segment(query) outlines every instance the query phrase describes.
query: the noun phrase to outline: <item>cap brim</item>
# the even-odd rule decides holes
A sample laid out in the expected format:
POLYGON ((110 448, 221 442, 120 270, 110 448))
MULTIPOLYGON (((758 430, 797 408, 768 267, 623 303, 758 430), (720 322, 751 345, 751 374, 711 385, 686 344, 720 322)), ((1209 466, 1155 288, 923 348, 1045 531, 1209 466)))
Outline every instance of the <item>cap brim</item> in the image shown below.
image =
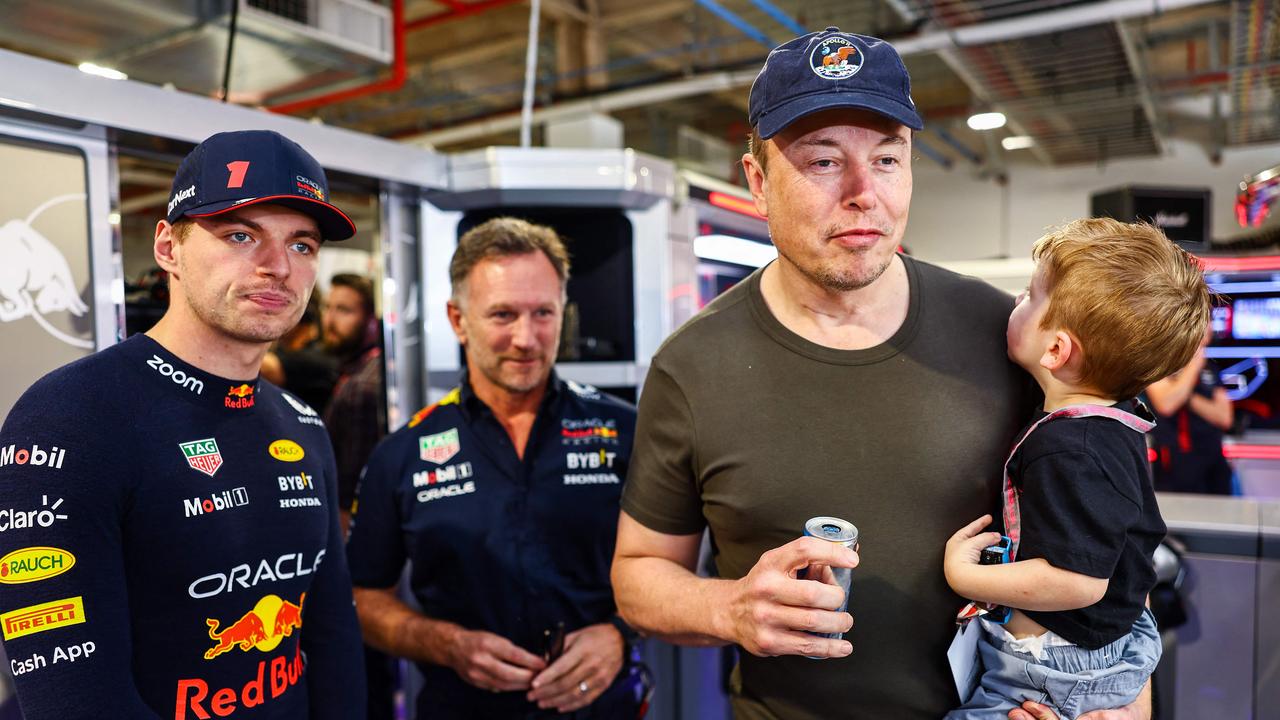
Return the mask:
POLYGON ((215 216, 239 208, 262 204, 276 204, 298 211, 309 216, 315 221, 323 239, 327 241, 339 241, 351 238, 356 232, 356 227, 351 219, 337 207, 326 202, 297 195, 278 195, 254 198, 240 201, 225 201, 192 208, 184 213, 185 217, 198 218, 215 216))
POLYGON ((768 139, 798 119, 814 113, 835 108, 853 108, 867 110, 887 117, 917 131, 923 130, 923 120, 913 108, 880 95, 860 92, 823 92, 811 95, 799 97, 772 110, 758 120, 757 130, 762 139, 768 139))

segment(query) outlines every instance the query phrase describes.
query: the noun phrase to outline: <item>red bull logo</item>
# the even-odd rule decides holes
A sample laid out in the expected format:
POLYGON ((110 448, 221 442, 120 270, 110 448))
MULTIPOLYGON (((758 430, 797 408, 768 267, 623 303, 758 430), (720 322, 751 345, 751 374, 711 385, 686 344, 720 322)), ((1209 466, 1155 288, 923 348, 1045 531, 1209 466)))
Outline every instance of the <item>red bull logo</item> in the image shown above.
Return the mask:
POLYGON ((619 436, 616 429, 604 427, 594 427, 592 428, 576 429, 562 428, 562 437, 565 439, 590 439, 594 438, 611 439, 615 439, 619 436))
POLYGON ((254 394, 254 386, 247 384, 231 387, 224 398, 224 406, 233 409, 246 409, 254 406, 255 401, 254 394))
POLYGON ((53 206, 66 202, 85 202, 84 194, 71 194, 51 198, 34 209, 23 219, 13 219, 0 224, 0 257, 4 258, 4 272, 0 272, 0 324, 31 317, 46 333, 71 346, 92 350, 94 345, 91 337, 83 337, 83 331, 63 331, 48 316, 64 312, 73 317, 83 317, 90 309, 80 297, 79 286, 62 251, 33 225, 39 216, 53 206))
POLYGON ((209 638, 216 644, 204 653, 204 659, 209 660, 236 649, 247 652, 254 649, 264 652, 273 651, 284 638, 291 636, 294 630, 302 627, 302 605, 306 596, 304 592, 296 605, 275 595, 267 595, 260 600, 252 610, 228 626, 222 627, 219 620, 211 618, 206 620, 209 638))
POLYGON ((208 720, 214 716, 225 717, 232 715, 240 708, 253 708, 283 695, 300 681, 304 674, 304 665, 299 646, 291 656, 281 655, 271 659, 269 663, 265 660, 258 662, 256 675, 242 685, 237 681, 226 687, 212 691, 207 680, 199 678, 180 679, 177 684, 174 720, 187 720, 188 716, 202 720, 208 720))

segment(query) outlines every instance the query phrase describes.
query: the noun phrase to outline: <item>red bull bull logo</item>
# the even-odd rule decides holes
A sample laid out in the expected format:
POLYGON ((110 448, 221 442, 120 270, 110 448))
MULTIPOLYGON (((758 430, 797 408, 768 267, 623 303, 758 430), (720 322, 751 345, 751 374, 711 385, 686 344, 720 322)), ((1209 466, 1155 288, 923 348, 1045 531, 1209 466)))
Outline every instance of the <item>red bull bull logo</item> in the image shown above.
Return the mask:
POLYGON ((83 300, 66 258, 58 247, 33 226, 37 218, 50 208, 65 202, 85 202, 84 194, 69 194, 51 198, 34 209, 23 219, 13 219, 0 224, 0 257, 4 257, 4 268, 0 275, 0 323, 14 322, 29 317, 50 335, 71 346, 92 350, 94 345, 91 337, 84 337, 84 331, 67 331, 57 328, 48 316, 64 312, 73 317, 84 317, 90 309, 83 300))
POLYGON ((247 384, 243 384, 230 387, 224 399, 224 406, 233 409, 245 409, 253 407, 255 403, 254 392, 254 386, 247 384))
POLYGON ((211 618, 206 619, 209 637, 216 644, 204 653, 204 659, 209 660, 236 649, 246 652, 255 649, 264 652, 273 651, 284 638, 291 636, 294 630, 302 627, 302 606, 306 596, 304 592, 296 605, 275 595, 268 595, 259 600, 252 610, 226 627, 222 627, 219 620, 211 618))

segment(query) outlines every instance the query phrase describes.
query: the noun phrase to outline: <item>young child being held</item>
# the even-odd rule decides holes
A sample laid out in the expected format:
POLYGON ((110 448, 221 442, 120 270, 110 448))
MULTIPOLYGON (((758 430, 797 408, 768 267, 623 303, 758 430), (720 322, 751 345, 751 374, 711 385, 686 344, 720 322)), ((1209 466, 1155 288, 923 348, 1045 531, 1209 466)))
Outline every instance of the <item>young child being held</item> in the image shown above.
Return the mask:
POLYGON ((1006 625, 983 619, 978 645, 982 674, 973 698, 947 716, 948 720, 1002 720, 1026 699, 1049 705, 1065 720, 1093 710, 1127 706, 1136 699, 1159 661, 1161 641, 1145 600, 1155 581, 1151 555, 1167 531, 1152 492, 1144 433, 1154 425, 1144 407, 1134 399, 1147 385, 1182 368, 1197 350, 1209 320, 1210 295, 1197 262, 1154 227, 1102 219, 1077 220, 1042 237, 1033 248, 1036 272, 1008 319, 1008 356, 1036 378, 1045 395, 1044 413, 1022 433, 1007 461, 1002 502, 1005 533, 1012 542, 1009 564, 979 565, 982 549, 999 543, 1000 533, 981 531, 992 522, 988 514, 958 531, 946 544, 944 566, 947 583, 962 597, 1013 609, 1006 625))

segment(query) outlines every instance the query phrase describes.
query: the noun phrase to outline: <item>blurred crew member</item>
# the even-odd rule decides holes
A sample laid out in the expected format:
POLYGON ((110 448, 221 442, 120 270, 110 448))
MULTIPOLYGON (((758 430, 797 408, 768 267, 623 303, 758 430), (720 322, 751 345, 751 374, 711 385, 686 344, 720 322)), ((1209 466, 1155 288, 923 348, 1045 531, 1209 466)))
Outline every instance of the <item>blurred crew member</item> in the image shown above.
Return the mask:
POLYGON ((339 376, 325 414, 325 419, 334 447, 339 476, 339 499, 346 525, 361 470, 373 449, 386 432, 386 419, 382 357, 372 281, 360 275, 343 273, 333 276, 323 315, 323 337, 325 345, 339 360, 339 376))
POLYGON ((168 311, 150 331, 54 371, 28 390, 9 415, 0 436, 0 623, 26 720, 205 718, 214 717, 347 720, 365 717, 359 632, 338 521, 335 465, 329 441, 312 408, 257 377, 269 345, 297 323, 313 287, 321 242, 349 238, 356 230, 345 214, 324 200, 328 187, 321 167, 300 146, 272 131, 246 131, 215 134, 196 147, 177 169, 167 216, 156 225, 153 255, 170 277, 168 311))
POLYGON ((1205 355, 1204 349, 1212 336, 1207 333, 1200 349, 1187 365, 1175 374, 1151 385, 1146 391, 1159 420, 1151 435, 1156 453, 1152 466, 1155 488, 1159 491, 1230 495, 1232 491, 1232 471, 1223 454, 1223 436, 1233 425, 1233 405, 1222 385, 1217 367, 1205 355))
POLYGON ((566 250, 552 229, 500 217, 470 230, 460 241, 449 268, 453 291, 447 314, 468 361, 460 386, 417 414, 376 449, 361 484, 348 547, 349 559, 357 571, 357 607, 368 643, 416 661, 426 680, 416 708, 422 720, 554 717, 572 711, 575 718, 635 718, 641 674, 629 666, 628 630, 617 617, 608 577, 621 489, 626 475, 634 425, 634 408, 593 388, 559 379, 553 370, 561 329, 569 264, 566 250), (412 565, 410 588, 423 610, 418 614, 396 597, 396 584, 407 559, 412 565))
POLYGON ((322 409, 326 407, 337 379, 337 359, 325 350, 322 340, 321 320, 321 307, 318 291, 313 293, 298 324, 279 340, 274 351, 268 353, 264 359, 261 373, 263 378, 287 390, 313 408, 322 409))

